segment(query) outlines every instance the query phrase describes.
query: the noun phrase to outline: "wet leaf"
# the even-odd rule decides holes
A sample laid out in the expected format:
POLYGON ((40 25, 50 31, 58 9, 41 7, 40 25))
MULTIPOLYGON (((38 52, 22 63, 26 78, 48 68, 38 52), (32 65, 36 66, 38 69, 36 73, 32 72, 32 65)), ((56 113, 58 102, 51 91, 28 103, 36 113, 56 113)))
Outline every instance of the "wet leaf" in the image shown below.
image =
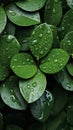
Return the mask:
POLYGON ((19 85, 20 91, 25 100, 29 103, 35 102, 37 100, 41 97, 45 90, 46 86, 46 78, 44 74, 39 70, 38 71, 34 77, 30 79, 26 80, 20 80, 19 85))

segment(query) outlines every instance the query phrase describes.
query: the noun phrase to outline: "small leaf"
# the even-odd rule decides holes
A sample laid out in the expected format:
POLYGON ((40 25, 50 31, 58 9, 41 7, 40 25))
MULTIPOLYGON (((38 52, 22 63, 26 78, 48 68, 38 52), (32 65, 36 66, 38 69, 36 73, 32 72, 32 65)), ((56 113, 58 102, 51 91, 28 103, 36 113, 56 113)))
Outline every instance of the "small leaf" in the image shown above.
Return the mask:
POLYGON ((61 40, 60 46, 61 48, 67 51, 70 55, 73 54, 73 31, 72 31, 68 33, 67 33, 62 41, 61 40))
POLYGON ((45 90, 46 86, 46 78, 44 74, 39 70, 38 70, 37 74, 32 78, 28 80, 20 80, 19 85, 20 91, 25 100, 29 103, 35 102, 37 100, 41 97, 45 90))
POLYGON ((61 82, 62 87, 66 90, 71 91, 73 91, 73 79, 68 73, 66 70, 67 69, 65 69, 61 71, 57 74, 58 78, 60 84, 61 82))
POLYGON ((62 17, 62 5, 61 0, 47 0, 46 7, 45 5, 44 18, 46 23, 53 25, 58 25, 59 24, 62 17))
POLYGON ((8 125, 6 128, 6 130, 23 130, 23 128, 18 127, 20 126, 14 125, 8 125))
POLYGON ((49 52, 51 53, 47 53, 49 54, 41 61, 40 67, 41 71, 43 71, 45 73, 51 74, 56 73, 63 69, 67 63, 69 59, 69 56, 67 52, 62 49, 56 48, 57 49, 53 49, 49 52))
POLYGON ((8 66, 9 68, 10 61, 13 56, 19 52, 20 46, 19 42, 17 40, 14 36, 10 35, 3 35, 5 36, 1 37, 0 42, 0 59, 1 65, 2 63, 5 67, 8 66))
POLYGON ((70 75, 73 76, 73 63, 68 63, 66 66, 67 69, 70 75))
POLYGON ((34 29, 30 38, 30 48, 33 54, 37 59, 38 60, 47 54, 47 52, 51 49, 52 45, 53 37, 52 32, 48 24, 44 23, 42 24, 41 24, 34 29))
POLYGON ((5 12, 2 6, 0 4, 0 32, 1 34, 4 29, 6 25, 7 19, 5 12))
POLYGON ((40 16, 38 12, 31 13, 25 12, 19 9, 16 5, 12 4, 11 4, 7 6, 6 9, 7 15, 10 21, 17 25, 22 26, 28 26, 35 25, 40 23, 40 16))
POLYGON ((43 7, 46 1, 47 0, 34 0, 36 1, 32 0, 25 1, 27 0, 23 1, 17 1, 16 4, 17 6, 26 11, 30 11, 30 12, 39 10, 40 9, 43 7))
POLYGON ((42 122, 45 122, 48 118, 49 117, 54 106, 54 100, 52 94, 48 91, 46 90, 42 96, 39 98, 41 99, 39 99, 35 102, 31 104, 30 103, 30 107, 33 117, 34 115, 34 118, 42 122))
POLYGON ((68 100, 68 95, 67 91, 66 91, 61 87, 63 86, 58 85, 58 86, 53 88, 52 93, 54 97, 54 109, 52 111, 52 115, 56 115, 55 116, 59 114, 59 112, 61 112, 64 108, 68 100))
POLYGON ((30 55, 27 53, 19 53, 17 54, 12 58, 10 66, 14 73, 21 78, 27 79, 30 78, 36 74, 37 70, 37 66, 35 64, 34 60, 31 55, 30 55))
POLYGON ((1 85, 1 97, 5 104, 14 109, 21 110, 25 110, 27 106, 26 102, 25 101, 21 95, 19 89, 18 78, 14 76, 10 76, 9 78, 4 81, 1 85))

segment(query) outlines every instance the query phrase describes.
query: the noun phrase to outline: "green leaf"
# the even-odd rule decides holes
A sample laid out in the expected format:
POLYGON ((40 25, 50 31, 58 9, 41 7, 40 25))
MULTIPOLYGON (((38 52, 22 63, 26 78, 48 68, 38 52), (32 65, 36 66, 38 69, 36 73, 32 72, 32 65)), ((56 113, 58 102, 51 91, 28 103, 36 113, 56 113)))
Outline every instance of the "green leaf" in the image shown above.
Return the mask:
POLYGON ((2 81, 6 79, 6 78, 9 74, 9 69, 6 67, 0 64, 0 81, 2 81))
POLYGON ((22 26, 28 26, 35 25, 40 23, 40 16, 38 12, 31 13, 25 12, 19 9, 16 5, 12 4, 11 4, 7 6, 6 9, 7 15, 10 21, 17 25, 22 26))
POLYGON ((19 83, 18 85, 19 81, 18 83, 18 78, 14 76, 10 76, 9 78, 4 81, 1 85, 1 97, 5 104, 14 109, 21 110, 25 110, 27 106, 26 102, 25 101, 21 95, 19 89, 19 83))
POLYGON ((18 127, 20 126, 14 125, 8 125, 6 128, 6 130, 23 130, 23 128, 18 127))
POLYGON ((73 10, 71 9, 69 10, 68 10, 64 16, 62 22, 60 30, 61 28, 61 35, 60 33, 62 39, 68 32, 73 31, 73 21, 72 23, 73 19, 73 10))
POLYGON ((68 52, 70 55, 73 54, 73 31, 72 31, 68 33, 67 33, 63 39, 60 44, 60 47, 68 52))
POLYGON ((44 74, 39 70, 38 70, 37 74, 32 78, 28 80, 20 80, 19 85, 20 91, 25 100, 29 103, 35 102, 37 100, 41 97, 45 90, 46 86, 46 78, 44 74))
POLYGON ((2 6, 0 4, 0 32, 1 34, 4 29, 6 25, 7 19, 5 12, 2 6))
POLYGON ((47 126, 46 124, 47 130, 58 130, 58 129, 64 122, 66 118, 66 114, 63 110, 60 114, 55 117, 53 117, 47 120, 47 126))
POLYGON ((1 64, 5 65, 5 67, 8 66, 8 68, 12 57, 19 52, 20 46, 19 42, 17 40, 14 36, 10 35, 4 35, 4 36, 0 38, 0 60, 1 64))
POLYGON ((66 0, 68 5, 72 10, 73 8, 73 0, 66 0))
POLYGON ((37 59, 38 60, 47 54, 47 52, 51 49, 52 45, 53 37, 52 32, 48 24, 44 23, 42 24, 41 24, 35 28, 33 32, 32 33, 31 37, 30 38, 30 48, 33 54, 37 59))
POLYGON ((67 69, 70 75, 73 76, 73 63, 68 63, 66 66, 67 69))
POLYGON ((42 122, 45 122, 48 118, 50 116, 51 112, 54 107, 54 102, 53 95, 51 94, 52 93, 46 90, 42 96, 39 98, 41 99, 39 99, 35 102, 31 104, 30 105, 31 112, 34 118, 42 122))
POLYGON ((32 0, 26 0, 22 1, 17 1, 16 4, 17 6, 26 11, 32 11, 30 12, 35 11, 36 11, 42 8, 44 5, 46 1, 47 0, 34 0, 36 1, 32 0))
POLYGON ((65 90, 72 91, 73 91, 73 79, 68 73, 66 70, 67 69, 65 69, 61 71, 57 74, 58 76, 59 84, 60 82, 62 86, 65 90))
POLYGON ((0 130, 3 130, 3 116, 0 112, 0 130))
POLYGON ((52 111, 52 115, 56 115, 55 116, 59 114, 59 112, 61 112, 64 108, 68 100, 68 95, 67 91, 66 91, 61 87, 63 86, 58 85, 58 86, 53 88, 52 93, 54 97, 54 109, 52 111))
POLYGON ((45 22, 49 23, 47 24, 58 25, 59 24, 62 17, 62 4, 60 0, 47 0, 47 2, 45 7, 44 16, 45 22))
POLYGON ((45 73, 51 74, 56 73, 63 69, 67 63, 69 59, 69 56, 67 52, 62 49, 56 48, 57 49, 53 49, 49 52, 51 53, 47 53, 49 54, 41 61, 40 67, 41 71, 43 71, 45 73))
POLYGON ((19 53, 15 55, 12 59, 10 65, 11 68, 14 73, 21 78, 27 79, 30 78, 36 74, 37 70, 37 66, 35 64, 34 60, 30 54, 26 53, 19 53))

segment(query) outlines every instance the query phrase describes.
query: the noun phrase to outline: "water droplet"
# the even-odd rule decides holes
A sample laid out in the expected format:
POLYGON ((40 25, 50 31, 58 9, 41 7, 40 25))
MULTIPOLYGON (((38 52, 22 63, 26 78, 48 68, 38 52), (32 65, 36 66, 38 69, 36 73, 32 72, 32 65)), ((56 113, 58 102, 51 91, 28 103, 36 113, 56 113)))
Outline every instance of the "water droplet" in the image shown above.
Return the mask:
POLYGON ((51 56, 54 57, 55 57, 55 55, 51 56))
POLYGON ((29 57, 28 59, 27 57, 27 61, 30 61, 29 57))
POLYGON ((10 50, 8 49, 10 48, 6 48, 6 51, 10 50))
POLYGON ((15 99, 16 99, 14 95, 12 95, 10 96, 13 102, 17 102, 16 101, 15 99))
POLYGON ((62 25, 62 30, 63 32, 64 28, 62 25))
POLYGON ((36 34, 35 33, 35 31, 33 31, 32 35, 36 34))
POLYGON ((54 60, 55 64, 58 60, 56 59, 54 60))
POLYGON ((47 46, 46 48, 45 46, 45 50, 48 50, 47 46))
POLYGON ((44 34, 40 34, 39 37, 41 38, 43 35, 44 34))
POLYGON ((36 81, 35 83, 34 81, 32 84, 33 87, 36 87, 37 85, 36 81))
POLYGON ((25 65, 25 62, 23 62, 23 65, 25 65))
POLYGON ((35 48, 35 50, 38 50, 38 48, 35 48))
POLYGON ((40 118, 39 116, 39 120, 42 120, 44 115, 43 116, 43 112, 42 111, 40 118))
POLYGON ((34 90, 34 88, 32 86, 30 90, 31 90, 32 93, 34 90))
POLYGON ((17 59, 14 59, 14 61, 17 61, 17 59))
POLYGON ((13 16, 17 15, 16 14, 14 11, 10 10, 9 9, 9 13, 13 16))
POLYGON ((5 87, 5 84, 3 84, 3 87, 5 87))
POLYGON ((44 52, 42 51, 40 51, 41 56, 44 52))
POLYGON ((33 45, 38 42, 37 41, 37 40, 36 39, 32 41, 32 45, 33 45))
POLYGON ((19 68, 22 66, 18 65, 18 69, 19 68))
POLYGON ((9 44, 12 40, 12 35, 11 37, 10 35, 6 37, 6 40, 9 44))
POLYGON ((50 33, 49 29, 47 33, 49 34, 50 33))
POLYGON ((44 69, 46 69, 45 65, 43 68, 44 69))
POLYGON ((12 68, 15 68, 15 66, 12 66, 12 68))
POLYGON ((10 91, 12 94, 14 92, 11 88, 10 91))
POLYGON ((28 84, 27 87, 29 90, 31 86, 28 84))
POLYGON ((32 61, 31 59, 31 63, 34 63, 33 59, 32 61))
POLYGON ((71 86, 68 82, 67 86, 70 90, 71 86))
POLYGON ((55 0, 56 4, 58 1, 59 0, 55 0))
POLYGON ((55 15, 56 12, 55 8, 53 8, 53 12, 55 15))

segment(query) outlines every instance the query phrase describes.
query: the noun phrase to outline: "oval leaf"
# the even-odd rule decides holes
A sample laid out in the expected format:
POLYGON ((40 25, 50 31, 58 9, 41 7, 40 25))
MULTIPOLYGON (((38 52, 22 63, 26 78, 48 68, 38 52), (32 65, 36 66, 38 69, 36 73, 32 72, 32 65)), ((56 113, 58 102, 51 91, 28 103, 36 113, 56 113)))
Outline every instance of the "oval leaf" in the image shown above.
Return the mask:
POLYGON ((30 78, 35 75, 37 71, 37 67, 36 67, 33 59, 32 56, 27 53, 19 53, 17 54, 12 58, 10 66, 14 73, 21 78, 27 79, 30 78))
POLYGON ((53 38, 52 32, 48 24, 44 23, 45 24, 42 24, 36 27, 33 32, 30 38, 30 48, 33 54, 37 59, 38 60, 47 54, 47 52, 51 49, 53 38))
POLYGON ((49 24, 54 25, 58 25, 59 24, 62 17, 62 4, 60 0, 47 0, 47 2, 45 7, 44 16, 45 22, 47 22, 49 24))
POLYGON ((40 23, 40 16, 38 12, 31 13, 25 12, 19 9, 16 5, 12 4, 11 4, 7 6, 6 9, 7 15, 10 21, 17 25, 22 26, 28 26, 35 25, 40 23))
POLYGON ((1 34, 4 29, 6 25, 7 19, 6 14, 2 6, 0 4, 0 32, 1 34))
POLYGON ((25 110, 27 106, 27 104, 24 100, 20 93, 19 89, 18 78, 14 76, 10 76, 9 78, 4 81, 1 85, 1 97, 5 104, 14 109, 23 110, 25 110))
POLYGON ((49 52, 51 53, 48 53, 48 54, 42 61, 40 65, 41 72, 42 71, 45 73, 51 74, 56 73, 63 69, 64 67, 67 63, 69 59, 69 56, 67 52, 62 49, 61 49, 55 48, 57 49, 53 49, 49 52))
POLYGON ((67 33, 62 41, 61 40, 60 46, 61 48, 67 51, 70 55, 73 54, 73 31, 72 31, 68 33, 67 33))
POLYGON ((34 0, 36 1, 32 0, 26 0, 28 1, 24 0, 26 1, 17 1, 16 4, 17 6, 26 11, 32 11, 30 12, 35 11, 36 11, 42 8, 44 5, 46 1, 47 0, 34 0))
POLYGON ((73 76, 73 63, 68 63, 66 66, 67 69, 70 75, 73 76))
POLYGON ((73 79, 68 73, 65 68, 63 71, 62 69, 62 71, 58 73, 58 79, 60 84, 61 82, 62 87, 67 90, 69 91, 73 91, 73 79))
POLYGON ((68 32, 73 31, 73 21, 72 23, 73 19, 73 10, 72 9, 68 10, 64 16, 62 22, 60 30, 61 28, 61 38, 63 38, 68 32))
POLYGON ((39 99, 44 92, 46 87, 46 78, 44 74, 39 70, 38 70, 37 74, 32 78, 28 80, 24 80, 26 81, 22 80, 20 81, 19 84, 20 91, 25 100, 29 103, 31 103, 39 99))
POLYGON ((36 119, 42 122, 45 122, 48 118, 49 117, 54 106, 54 100, 52 94, 48 91, 46 90, 42 96, 39 98, 41 99, 39 99, 35 102, 30 105, 31 112, 35 119, 36 119))

